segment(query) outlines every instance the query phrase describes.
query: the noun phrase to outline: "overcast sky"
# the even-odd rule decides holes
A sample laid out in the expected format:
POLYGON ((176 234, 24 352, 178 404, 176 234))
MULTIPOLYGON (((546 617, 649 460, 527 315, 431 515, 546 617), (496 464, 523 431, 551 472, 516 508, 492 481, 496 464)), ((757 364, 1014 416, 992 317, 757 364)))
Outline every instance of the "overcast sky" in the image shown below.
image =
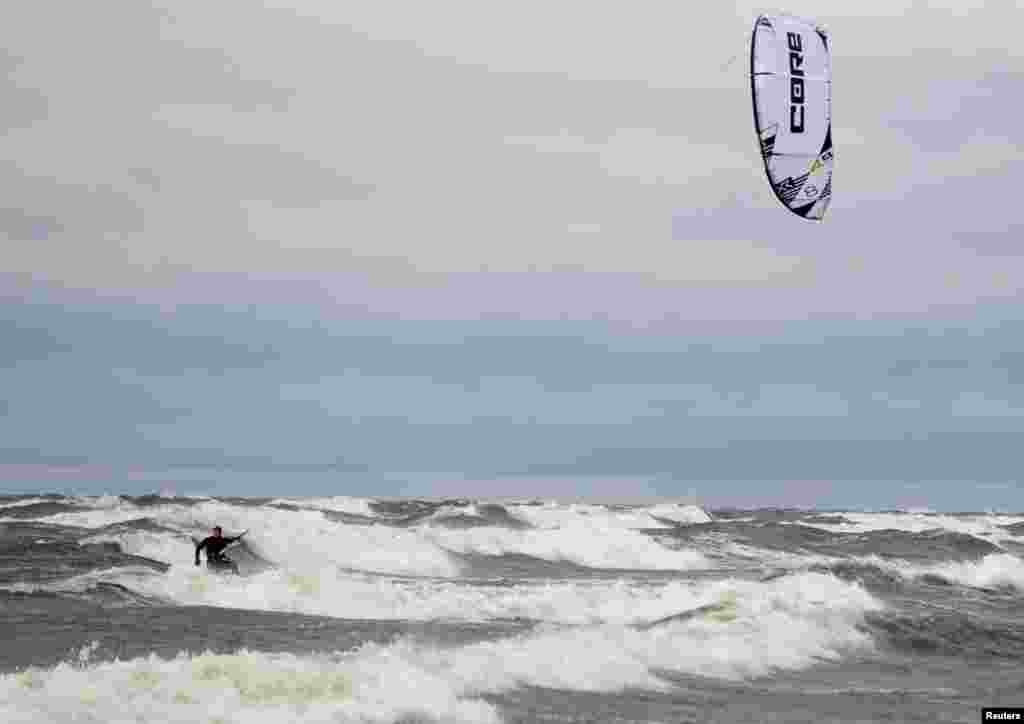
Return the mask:
POLYGON ((3 103, 0 126, 0 491, 285 494, 698 496, 706 504, 1024 509, 1019 450, 1024 439, 1024 214, 1019 197, 1024 184, 1024 50, 1017 35, 1024 13, 1015 2, 792 1, 785 10, 818 19, 832 33, 834 199, 823 224, 800 220, 779 206, 766 182, 753 131, 747 61, 755 4, 655 2, 303 2, 176 2, 22 3, 0 23, 3 103))

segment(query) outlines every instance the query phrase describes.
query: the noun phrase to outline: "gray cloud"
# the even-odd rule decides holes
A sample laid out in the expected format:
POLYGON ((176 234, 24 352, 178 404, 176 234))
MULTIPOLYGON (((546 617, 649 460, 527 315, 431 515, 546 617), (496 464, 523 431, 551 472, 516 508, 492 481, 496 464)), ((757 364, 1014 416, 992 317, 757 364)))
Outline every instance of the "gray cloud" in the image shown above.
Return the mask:
MULTIPOLYGON (((714 448, 634 448, 602 449, 561 464, 537 464, 509 472, 514 475, 552 476, 556 475, 659 476, 674 480, 718 481, 745 480, 766 482, 780 480, 827 480, 843 483, 871 480, 996 482, 1016 479, 1015 468, 1021 430, 1002 433, 963 433, 922 436, 908 435, 902 439, 862 441, 736 441, 714 448)), ((748 489, 757 490, 759 483, 751 483, 748 489)))
MULTIPOLYGON (((894 111, 887 114, 890 126, 902 130, 922 154, 958 151, 971 136, 981 135, 1009 140, 1020 137, 1020 129, 1006 100, 1019 94, 1024 84, 1024 72, 997 70, 1001 62, 1000 58, 989 53, 981 56, 991 60, 988 69, 976 60, 964 66, 948 54, 946 63, 936 64, 941 71, 933 78, 921 81, 915 93, 905 95, 898 101, 894 111), (974 73, 964 73, 969 68, 974 73)), ((923 63, 931 58, 921 58, 923 63)))
MULTIPOLYGON (((853 243, 872 268, 890 265, 889 249, 857 238, 869 216, 889 235, 923 219, 920 208, 939 208, 927 194, 931 123, 947 138, 987 133, 997 154, 998 104, 1013 81, 1016 60, 997 75, 988 53, 957 59, 945 45, 900 58, 901 48, 858 44, 871 19, 835 6, 837 31, 851 41, 837 58, 836 142, 842 168, 837 172, 836 229, 797 230, 765 189, 756 154, 744 70, 708 73, 708 52, 727 54, 726 27, 735 28, 737 49, 750 32, 726 12, 708 18, 709 37, 685 47, 646 20, 646 52, 609 54, 599 38, 616 36, 625 21, 614 7, 590 8, 594 25, 571 58, 560 51, 544 28, 535 28, 531 53, 509 47, 492 18, 476 17, 478 37, 432 19, 354 9, 340 17, 332 7, 298 13, 230 5, 217 10, 183 3, 164 11, 134 5, 118 18, 119 33, 108 43, 96 43, 108 30, 91 14, 74 19, 94 34, 65 32, 48 42, 92 48, 70 72, 53 56, 36 52, 50 32, 44 10, 34 10, 10 48, 20 59, 18 83, 42 91, 51 107, 48 120, 10 138, 11 188, 25 187, 16 204, 35 217, 55 219, 64 231, 46 252, 18 243, 8 268, 81 284, 142 286, 163 283, 167 273, 214 270, 315 277, 321 283, 338 285, 331 275, 356 270, 400 286, 414 286, 425 274, 564 271, 621 272, 685 283, 774 285, 796 289, 817 278, 816 297, 844 293, 842 258, 853 243), (730 241, 731 247, 696 243, 701 237, 670 238, 670 218, 705 210, 703 237, 730 241), (951 96, 984 103, 984 121, 948 111, 951 96), (891 199, 890 203, 862 209, 871 199, 891 199), (25 185, 20 175, 53 181, 25 185), (656 63, 673 58, 671 74, 656 63)), ((969 194, 990 197, 1018 183, 1018 177, 973 179, 969 194)), ((934 34, 953 30, 946 12, 937 7, 925 13, 934 34)), ((946 272, 967 261, 953 249, 932 262, 946 272)), ((926 234, 944 229, 937 219, 902 246, 920 251, 926 234)), ((943 298, 942 284, 921 290, 920 298, 943 298)), ((996 235, 1003 215, 989 213, 984 220, 996 235)), ((588 289, 586 301, 595 304, 602 292, 588 289)), ((887 28, 916 19, 888 18, 887 28)), ((665 22, 681 10, 665 6, 665 22)), ((551 28, 570 20, 557 14, 551 28)))
POLYGON ((5 100, 6 110, 0 121, 0 129, 6 131, 23 127, 47 117, 49 106, 44 92, 38 88, 26 87, 17 80, 17 70, 22 60, 7 49, 0 50, 0 92, 5 100))
POLYGON ((21 239, 27 242, 38 242, 47 240, 51 236, 64 230, 59 219, 50 217, 30 214, 23 209, 15 208, 1 208, 0 213, 0 232, 13 239, 21 239))
POLYGON ((836 479, 1013 479, 1012 441, 1022 432, 1020 291, 1024 273, 1017 242, 1021 223, 1015 193, 1024 183, 1016 105, 1024 59, 1016 42, 1014 2, 987 3, 964 18, 953 3, 820 3, 815 9, 835 34, 836 197, 826 224, 804 225, 779 209, 763 179, 751 122, 744 52, 754 8, 717 6, 700 19, 706 32, 678 41, 692 8, 662 2, 640 13, 619 3, 543 4, 528 1, 511 10, 458 2, 436 7, 308 3, 295 8, 240 3, 115 4, 109 12, 47 3, 25 4, 1 30, 8 110, 3 121, 0 303, 0 461, 29 465, 107 464, 202 477, 206 468, 229 471, 301 471, 328 487, 333 475, 393 475, 393 487, 416 471, 456 471, 465 478, 506 473, 644 477, 643 489, 687 481, 821 476, 836 479))

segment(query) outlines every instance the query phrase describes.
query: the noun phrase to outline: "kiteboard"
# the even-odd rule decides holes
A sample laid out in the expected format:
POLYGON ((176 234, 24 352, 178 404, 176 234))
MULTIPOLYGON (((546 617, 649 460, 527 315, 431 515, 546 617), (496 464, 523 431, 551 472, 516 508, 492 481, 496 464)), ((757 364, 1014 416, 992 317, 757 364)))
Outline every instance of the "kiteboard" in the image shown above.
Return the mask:
POLYGON ((649 622, 635 625, 636 630, 645 631, 673 623, 680 623, 696 619, 702 619, 714 621, 720 623, 728 623, 736 619, 736 595, 732 593, 725 593, 718 602, 690 609, 649 622))

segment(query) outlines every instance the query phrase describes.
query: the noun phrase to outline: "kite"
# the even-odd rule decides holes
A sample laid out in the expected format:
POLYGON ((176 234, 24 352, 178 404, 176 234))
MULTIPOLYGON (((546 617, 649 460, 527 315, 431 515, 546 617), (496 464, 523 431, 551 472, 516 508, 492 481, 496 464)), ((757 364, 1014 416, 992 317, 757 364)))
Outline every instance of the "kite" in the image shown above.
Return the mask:
POLYGON ((831 127, 831 61, 828 35, 814 22, 787 15, 762 15, 757 18, 752 35, 750 76, 755 126, 766 173, 773 192, 781 203, 793 213, 805 219, 821 221, 831 200, 833 153, 831 127))

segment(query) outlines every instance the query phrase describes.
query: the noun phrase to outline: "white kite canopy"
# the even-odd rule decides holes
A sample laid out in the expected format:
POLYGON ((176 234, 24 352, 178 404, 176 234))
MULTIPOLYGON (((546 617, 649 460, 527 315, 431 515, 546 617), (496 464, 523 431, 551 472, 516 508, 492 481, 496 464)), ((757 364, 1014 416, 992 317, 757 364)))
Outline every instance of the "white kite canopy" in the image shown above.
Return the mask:
POLYGON ((788 15, 760 15, 755 23, 751 46, 751 81, 755 126, 768 179, 776 196, 787 209, 804 218, 821 221, 830 202, 833 161, 831 130, 831 61, 828 35, 813 22, 788 15))

